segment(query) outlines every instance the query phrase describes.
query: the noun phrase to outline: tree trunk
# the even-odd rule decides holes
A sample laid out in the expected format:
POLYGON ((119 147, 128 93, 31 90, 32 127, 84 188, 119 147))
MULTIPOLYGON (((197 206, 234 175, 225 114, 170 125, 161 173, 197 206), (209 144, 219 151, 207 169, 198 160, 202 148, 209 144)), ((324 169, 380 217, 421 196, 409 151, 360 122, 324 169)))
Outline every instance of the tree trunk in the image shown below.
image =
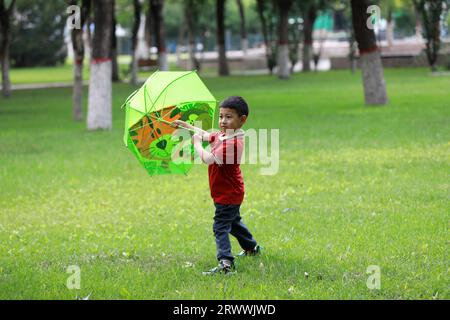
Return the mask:
MULTIPOLYGON (((81 121, 83 118, 82 102, 83 98, 83 67, 84 63, 85 49, 83 35, 83 28, 85 24, 86 20, 90 12, 91 0, 83 0, 82 4, 80 22, 80 29, 73 28, 71 34, 72 44, 74 55, 74 79, 72 99, 72 116, 74 121, 81 121)), ((77 5, 77 1, 75 0, 70 2, 71 5, 77 5)))
POLYGON ((242 0, 236 0, 236 2, 238 6, 240 18, 240 26, 241 44, 241 48, 243 52, 244 56, 247 55, 248 47, 248 43, 246 26, 245 15, 244 7, 242 3, 242 0))
POLYGON ((430 1, 422 0, 420 1, 414 1, 414 5, 421 14, 421 18, 423 25, 423 29, 424 35, 426 42, 426 52, 428 61, 432 71, 434 72, 437 71, 437 61, 438 53, 440 49, 440 22, 444 5, 444 1, 430 1))
POLYGON ((115 5, 115 1, 113 0, 113 4, 112 15, 113 15, 111 31, 112 33, 112 44, 111 42, 112 47, 111 51, 112 61, 112 81, 115 82, 121 81, 120 80, 118 61, 118 51, 117 47, 116 26, 116 22, 115 5))
POLYGON ((138 65, 137 61, 138 57, 137 56, 138 34, 141 22, 141 16, 142 6, 140 2, 140 0, 134 0, 134 22, 132 32, 132 51, 131 74, 131 84, 136 85, 137 85, 138 81, 138 65))
POLYGON ((185 13, 186 24, 188 36, 188 52, 189 56, 187 66, 187 70, 192 70, 196 69, 199 64, 196 57, 195 38, 195 31, 194 12, 197 13, 194 6, 196 5, 195 1, 188 1, 185 6, 185 13))
POLYGON ((374 31, 368 28, 366 22, 369 17, 366 11, 368 6, 371 4, 369 0, 351 0, 352 16, 353 27, 355 35, 355 38, 358 44, 362 73, 365 98, 366 105, 383 105, 387 103, 386 87, 384 77, 383 68, 379 51, 376 42, 374 31))
POLYGON ((216 0, 216 4, 217 36, 218 60, 218 64, 219 66, 218 70, 219 76, 228 76, 229 72, 226 55, 225 40, 225 23, 224 19, 225 15, 225 0, 216 0))
POLYGON ((317 11, 315 6, 313 3, 309 6, 305 15, 304 22, 303 54, 302 56, 303 72, 307 72, 311 71, 310 62, 312 57, 313 51, 313 28, 317 15, 317 11))
POLYGON ((9 98, 11 95, 11 84, 9 75, 10 71, 10 31, 6 30, 7 34, 3 36, 5 37, 2 42, 3 47, 0 53, 1 58, 2 78, 2 94, 4 98, 9 98))
POLYGON ((181 66, 182 62, 181 56, 182 54, 181 49, 182 47, 185 43, 185 38, 187 29, 186 24, 187 26, 186 20, 186 16, 185 18, 185 22, 180 24, 178 28, 178 36, 176 50, 176 60, 177 66, 181 66))
POLYGON ((415 35, 418 40, 421 40, 422 38, 422 33, 423 33, 421 21, 420 12, 417 7, 417 5, 414 6, 415 22, 415 35))
POLYGON ((261 24, 264 43, 265 47, 266 59, 268 68, 271 75, 273 74, 273 70, 270 66, 269 58, 271 54, 270 50, 271 48, 268 37, 268 33, 267 22, 264 14, 265 8, 265 0, 257 0, 257 9, 261 24))
POLYGON ((83 58, 82 60, 76 61, 74 65, 74 80, 72 100, 72 115, 74 121, 81 121, 83 118, 82 104, 83 94, 83 58))
POLYGON ((86 22, 85 23, 86 27, 85 31, 83 35, 83 40, 84 52, 85 58, 90 59, 90 58, 92 55, 92 40, 90 28, 92 21, 92 20, 89 14, 86 18, 86 22))
POLYGON ((104 129, 112 129, 112 73, 111 50, 112 34, 111 30, 113 17, 112 16, 113 0, 94 0, 94 17, 95 29, 93 41, 93 45, 91 63, 91 71, 89 87, 89 92, 87 122, 87 126, 89 130, 104 129))
POLYGON ((4 1, 0 0, 0 29, 2 37, 2 40, 0 44, 0 55, 2 74, 2 94, 4 98, 9 98, 11 95, 11 83, 9 74, 10 72, 10 47, 12 38, 11 33, 11 19, 15 5, 15 0, 11 2, 9 7, 5 7, 4 1))
POLYGON ((281 0, 278 2, 280 15, 279 19, 278 34, 278 53, 277 57, 278 73, 278 77, 281 79, 290 79, 289 57, 288 36, 288 19, 289 11, 293 1, 291 0, 281 0))
POLYGON ((394 38, 394 22, 392 18, 392 7, 389 7, 388 11, 387 20, 386 37, 387 39, 388 47, 392 47, 394 38))
POLYGON ((194 35, 193 30, 189 28, 188 31, 188 51, 189 55, 187 67, 188 70, 192 70, 197 68, 198 63, 196 57, 195 39, 194 35))
POLYGON ((152 16, 153 14, 153 18, 155 29, 155 36, 156 44, 158 52, 158 66, 160 71, 166 71, 169 69, 168 66, 167 55, 165 43, 165 30, 163 12, 164 0, 152 0, 150 1, 152 16))

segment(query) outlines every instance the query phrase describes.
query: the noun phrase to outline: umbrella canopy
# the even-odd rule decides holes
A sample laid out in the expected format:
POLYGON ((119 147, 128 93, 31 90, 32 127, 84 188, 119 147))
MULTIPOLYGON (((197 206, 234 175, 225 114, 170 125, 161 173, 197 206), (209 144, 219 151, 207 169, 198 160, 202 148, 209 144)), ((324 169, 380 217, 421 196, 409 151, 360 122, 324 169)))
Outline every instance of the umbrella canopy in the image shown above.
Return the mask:
POLYGON ((201 123, 203 130, 211 129, 213 122, 217 101, 194 70, 187 72, 156 72, 149 77, 142 87, 129 96, 124 104, 126 113, 125 124, 124 143, 134 154, 150 175, 161 174, 179 173, 186 174, 192 166, 194 151, 190 139, 184 139, 178 134, 180 129, 172 128, 171 123, 176 120, 182 120, 192 124, 201 123), (176 161, 182 158, 186 160, 185 151, 189 149, 188 161, 176 161))

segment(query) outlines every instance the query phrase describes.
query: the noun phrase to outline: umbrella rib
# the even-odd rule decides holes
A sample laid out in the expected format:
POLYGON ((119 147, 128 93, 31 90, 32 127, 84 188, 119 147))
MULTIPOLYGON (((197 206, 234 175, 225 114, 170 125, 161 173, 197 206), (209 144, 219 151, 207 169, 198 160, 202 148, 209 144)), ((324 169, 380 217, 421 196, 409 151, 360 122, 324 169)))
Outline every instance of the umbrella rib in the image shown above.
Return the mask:
MULTIPOLYGON (((151 117, 151 118, 162 122, 163 123, 168 124, 166 125, 171 125, 171 122, 167 121, 163 119, 158 119, 158 118, 153 116, 150 114, 146 115, 150 117, 151 117)), ((139 126, 128 130, 131 131, 135 131, 146 126, 147 125, 149 124, 145 124, 141 126, 139 126)))
POLYGON ((153 108, 154 106, 154 104, 150 96, 146 87, 144 87, 144 99, 145 111, 146 115, 149 111, 147 109, 147 96, 150 101, 152 105, 153 108))
POLYGON ((193 73, 197 73, 194 71, 190 71, 192 72, 187 72, 184 74, 173 80, 164 87, 161 92, 153 103, 154 107, 155 105, 165 90, 170 86, 176 81, 180 79, 193 73))

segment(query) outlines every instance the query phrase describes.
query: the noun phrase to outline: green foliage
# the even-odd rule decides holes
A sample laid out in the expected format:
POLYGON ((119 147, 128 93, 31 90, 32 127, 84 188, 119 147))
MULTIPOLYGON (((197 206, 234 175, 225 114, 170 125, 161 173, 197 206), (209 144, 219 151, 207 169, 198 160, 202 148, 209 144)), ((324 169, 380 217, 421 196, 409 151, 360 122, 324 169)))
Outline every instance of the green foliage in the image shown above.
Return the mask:
MULTIPOLYGON (((134 7, 133 0, 115 0, 116 18, 117 23, 121 25, 122 27, 127 28, 131 30, 133 26, 134 21, 134 7)), ((145 11, 141 12, 145 14, 145 11)), ((144 1, 147 2, 149 1, 144 1)))
POLYGON ((14 19, 12 33, 11 60, 12 66, 16 67, 37 66, 51 66, 63 63, 67 54, 64 42, 64 29, 66 22, 66 15, 67 1, 63 0, 22 0, 16 2, 18 15, 19 19, 14 19))
MULTIPOLYGON (((448 164, 450 77, 429 76, 428 69, 385 69, 386 81, 389 85, 390 105, 382 108, 364 108, 360 75, 351 75, 346 71, 293 75, 288 83, 267 76, 208 78, 206 84, 219 100, 234 93, 244 96, 250 104, 250 116, 244 128, 280 128, 280 171, 274 176, 259 175, 260 165, 241 165, 247 189, 241 212, 244 221, 265 249, 262 256, 237 261, 237 274, 230 277, 203 277, 201 272, 215 265, 215 244, 212 232, 213 206, 209 193, 206 166, 195 166, 188 176, 149 177, 122 144, 124 113, 118 108, 133 88, 126 84, 114 84, 114 129, 106 132, 86 132, 85 124, 71 122, 71 88, 17 92, 9 101, 2 101, 0 112, 0 209, 0 299, 73 299, 91 294, 91 299, 449 299, 448 274, 448 164), (379 265, 381 269, 381 290, 369 290, 366 286, 368 265, 379 265), (66 286, 69 265, 78 265, 81 270, 81 290, 69 290, 66 286)), ((233 253, 239 252, 238 243, 233 239, 233 253)))
POLYGON ((415 19, 416 19, 413 7, 407 7, 409 8, 402 9, 398 9, 394 12, 393 16, 395 23, 395 31, 400 34, 404 36, 409 36, 414 35, 415 31, 415 19))

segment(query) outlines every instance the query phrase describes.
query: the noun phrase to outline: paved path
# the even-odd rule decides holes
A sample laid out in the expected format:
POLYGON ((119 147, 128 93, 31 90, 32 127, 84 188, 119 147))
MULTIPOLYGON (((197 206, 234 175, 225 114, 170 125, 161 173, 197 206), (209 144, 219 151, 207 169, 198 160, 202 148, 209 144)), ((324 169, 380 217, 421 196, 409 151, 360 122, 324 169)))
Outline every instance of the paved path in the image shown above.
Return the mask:
MULTIPOLYGON (((24 90, 37 89, 58 88, 69 88, 73 86, 73 82, 57 82, 55 83, 41 83, 21 84, 12 84, 11 89, 13 90, 11 91, 24 90)), ((88 85, 88 81, 84 81, 83 85, 88 85)), ((1 86, 0 84, 0 88, 1 90, 1 86)))

